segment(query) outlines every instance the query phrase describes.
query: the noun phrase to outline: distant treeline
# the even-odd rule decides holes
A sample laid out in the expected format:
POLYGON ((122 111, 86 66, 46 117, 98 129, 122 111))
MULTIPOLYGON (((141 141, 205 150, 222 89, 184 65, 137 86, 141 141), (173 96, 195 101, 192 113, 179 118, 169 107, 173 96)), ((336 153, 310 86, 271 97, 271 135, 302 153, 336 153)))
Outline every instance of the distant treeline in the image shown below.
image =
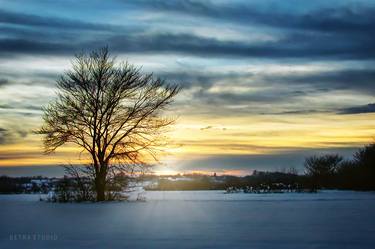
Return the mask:
POLYGON ((180 177, 173 176, 160 178, 157 185, 148 187, 147 190, 227 190, 228 188, 241 189, 246 189, 250 187, 260 190, 266 189, 275 190, 287 189, 296 191, 305 189, 307 190, 314 189, 314 185, 309 177, 305 175, 298 175, 294 173, 276 172, 270 172, 254 171, 253 175, 243 176, 244 177, 239 176, 223 175, 219 176, 197 175, 184 175, 180 177))
POLYGON ((0 176, 0 194, 34 193, 38 193, 42 192, 44 193, 48 191, 48 185, 44 183, 40 182, 46 179, 46 177, 39 176, 31 177, 18 177, 0 176))
MULTIPOLYGON (((225 190, 229 188, 244 189, 247 187, 252 187, 258 189, 262 189, 268 187, 273 189, 284 188, 291 188, 295 189, 300 188, 303 186, 308 186, 307 177, 298 175, 297 174, 277 172, 268 172, 254 171, 253 175, 243 176, 244 177, 226 175, 218 176, 196 175, 184 175, 179 181, 179 178, 169 177, 160 178, 156 186, 147 187, 148 190, 225 190)), ((309 184, 309 189, 313 186, 309 184)))
POLYGON ((369 144, 358 150, 350 160, 345 160, 340 154, 328 154, 311 156, 306 158, 304 163, 305 173, 299 174, 293 169, 288 172, 264 172, 256 171, 251 175, 241 177, 233 176, 215 176, 193 175, 183 175, 190 180, 182 179, 178 181, 178 177, 163 178, 159 180, 157 185, 149 188, 155 190, 208 190, 212 189, 221 190, 231 188, 248 190, 249 188, 258 189, 267 189, 276 190, 281 189, 285 190, 306 191, 314 191, 318 189, 334 189, 357 190, 375 190, 375 144, 369 144))
MULTIPOLYGON (((303 174, 297 174, 297 171, 292 169, 287 172, 266 172, 256 171, 251 175, 241 177, 237 176, 223 175, 219 176, 213 175, 189 174, 169 176, 164 176, 146 175, 138 178, 136 181, 146 181, 154 183, 145 188, 151 190, 233 190, 240 189, 251 192, 264 191, 277 192, 278 190, 289 191, 314 191, 320 189, 370 190, 375 190, 375 144, 369 144, 358 150, 350 160, 346 160, 338 154, 328 154, 311 156, 306 158, 304 164, 305 170, 303 174)), ((55 183, 65 182, 60 179, 48 179, 42 182, 43 177, 18 177, 14 178, 5 176, 0 176, 0 193, 15 193, 46 192, 53 186, 61 186, 55 183)))
POLYGON ((318 156, 313 156, 306 158, 305 162, 306 176, 309 177, 316 188, 333 188, 340 189, 363 190, 375 190, 375 144, 373 143, 365 146, 357 151, 350 160, 344 160, 344 158, 338 154, 329 154, 318 156))

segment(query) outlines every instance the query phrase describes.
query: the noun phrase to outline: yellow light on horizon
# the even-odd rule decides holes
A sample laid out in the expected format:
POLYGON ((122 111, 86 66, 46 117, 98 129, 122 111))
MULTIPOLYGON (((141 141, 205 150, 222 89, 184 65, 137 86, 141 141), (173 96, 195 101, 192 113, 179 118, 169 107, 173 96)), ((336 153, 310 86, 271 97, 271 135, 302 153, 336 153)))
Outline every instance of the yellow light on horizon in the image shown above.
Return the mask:
MULTIPOLYGON (((374 141, 375 131, 375 114, 369 113, 358 115, 316 114, 312 115, 284 115, 280 116, 260 115, 255 115, 244 117, 208 117, 202 118, 185 116, 179 119, 174 129, 169 135, 173 144, 166 149, 166 153, 159 156, 161 160, 172 156, 177 163, 181 160, 188 160, 199 156, 222 155, 278 154, 284 151, 317 148, 335 148, 358 147, 374 141)), ((14 166, 37 165, 76 163, 88 162, 88 157, 77 147, 70 145, 59 148, 55 154, 44 155, 41 141, 39 136, 32 136, 16 143, 0 146, 0 166, 14 166)), ((174 174, 177 170, 162 170, 157 174, 174 174)))

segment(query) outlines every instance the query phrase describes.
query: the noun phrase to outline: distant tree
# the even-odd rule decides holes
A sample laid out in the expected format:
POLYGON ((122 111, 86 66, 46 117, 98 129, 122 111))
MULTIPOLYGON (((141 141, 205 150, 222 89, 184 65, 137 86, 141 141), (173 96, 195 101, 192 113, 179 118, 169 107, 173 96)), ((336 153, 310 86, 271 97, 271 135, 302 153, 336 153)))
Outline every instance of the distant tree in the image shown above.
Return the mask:
POLYGON ((306 174, 312 178, 316 187, 321 187, 322 184, 327 186, 331 184, 328 180, 332 180, 332 176, 334 175, 338 168, 340 163, 343 161, 343 157, 337 154, 325 154, 327 155, 318 156, 314 155, 306 158, 304 163, 306 174))
POLYGON ((151 165, 150 161, 157 160, 159 149, 166 143, 163 134, 174 121, 173 119, 162 117, 162 111, 169 106, 180 89, 178 85, 171 85, 151 74, 142 74, 139 69, 127 63, 118 64, 110 57, 107 47, 89 54, 83 54, 76 56, 72 69, 68 71, 57 81, 58 91, 57 99, 44 109, 44 124, 38 133, 43 135, 44 146, 47 153, 53 152, 59 147, 67 143, 74 143, 83 149, 91 159, 90 167, 92 167, 97 201, 102 201, 106 199, 106 194, 107 185, 113 172, 131 172, 144 171, 151 165))
POLYGON ((354 160, 355 163, 361 166, 367 167, 370 168, 375 168, 375 143, 373 143, 368 145, 367 145, 355 152, 353 156, 354 160))
POLYGON ((355 160, 345 160, 340 163, 340 165, 338 169, 337 168, 336 177, 336 187, 342 189, 361 189, 361 185, 363 185, 363 180, 360 175, 362 174, 360 168, 354 161, 355 160))
POLYGON ((357 151, 353 156, 353 161, 360 176, 362 182, 361 186, 365 189, 370 189, 375 190, 375 143, 374 143, 367 145, 357 151))
POLYGON ((294 175, 298 175, 298 170, 294 167, 293 166, 289 168, 286 172, 288 174, 294 175))

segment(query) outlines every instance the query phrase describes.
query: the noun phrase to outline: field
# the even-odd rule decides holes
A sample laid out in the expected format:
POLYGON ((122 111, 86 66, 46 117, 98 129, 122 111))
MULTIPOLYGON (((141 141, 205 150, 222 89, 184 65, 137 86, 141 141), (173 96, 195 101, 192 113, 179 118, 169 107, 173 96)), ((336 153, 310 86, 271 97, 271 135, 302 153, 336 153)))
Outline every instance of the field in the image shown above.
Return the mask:
POLYGON ((112 249, 119 248, 159 248, 163 249, 174 248, 290 248, 340 248, 374 248, 375 240, 375 192, 324 191, 316 194, 225 194, 220 191, 162 191, 146 192, 147 202, 127 201, 129 202, 64 204, 40 202, 38 195, 0 195, 0 249, 19 248, 49 248, 53 249, 68 248, 112 249))

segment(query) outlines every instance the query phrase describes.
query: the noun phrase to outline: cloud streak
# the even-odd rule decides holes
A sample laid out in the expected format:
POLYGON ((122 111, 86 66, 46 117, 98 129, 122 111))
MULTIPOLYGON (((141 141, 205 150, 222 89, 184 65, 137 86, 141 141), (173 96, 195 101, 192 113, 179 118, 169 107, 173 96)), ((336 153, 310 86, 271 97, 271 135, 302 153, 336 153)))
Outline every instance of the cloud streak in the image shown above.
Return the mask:
MULTIPOLYGON (((57 17, 48 17, 0 10, 0 22, 7 35, 0 38, 0 53, 4 56, 11 54, 48 54, 52 55, 71 54, 84 49, 93 49, 107 44, 117 52, 124 53, 169 53, 186 54, 204 57, 260 58, 281 59, 285 58, 314 59, 326 60, 331 59, 348 59, 369 60, 375 58, 375 50, 373 46, 375 39, 371 32, 375 22, 375 8, 367 8, 363 7, 355 9, 344 7, 337 9, 324 9, 313 12, 292 14, 288 13, 279 13, 270 8, 260 11, 257 7, 241 4, 230 6, 220 6, 209 2, 177 1, 166 2, 162 1, 153 2, 143 1, 132 4, 141 8, 149 8, 167 12, 175 12, 208 17, 220 20, 235 20, 245 24, 272 26, 276 30, 268 31, 275 34, 275 38, 271 41, 246 42, 242 40, 226 40, 204 37, 199 35, 181 31, 177 32, 163 31, 161 27, 156 33, 154 27, 145 25, 141 22, 132 26, 126 26, 122 23, 116 24, 96 23, 91 20, 85 22, 73 19, 57 17)), ((251 31, 244 31, 251 38, 251 31)), ((258 32, 263 32, 258 28, 258 32)))
POLYGON ((127 1, 127 4, 131 3, 134 6, 142 7, 154 11, 158 11, 166 13, 176 13, 180 15, 184 15, 214 19, 218 21, 228 21, 244 25, 253 24, 261 25, 279 28, 307 30, 323 32, 367 32, 373 28, 375 10, 374 6, 368 6, 359 4, 355 5, 337 3, 336 8, 332 8, 325 7, 316 10, 302 11, 298 12, 297 6, 294 12, 282 10, 280 7, 280 2, 272 2, 268 5, 260 4, 260 1, 248 2, 244 1, 236 4, 229 2, 214 3, 213 1, 193 1, 189 0, 185 1, 171 0, 173 1, 147 0, 142 1, 127 1))
POLYGON ((83 49, 91 49, 101 47, 97 44, 108 44, 115 52, 124 53, 173 53, 194 55, 200 57, 208 56, 213 57, 248 58, 271 58, 269 59, 298 58, 302 59, 311 58, 326 60, 331 59, 352 59, 369 60, 375 58, 375 51, 372 47, 373 40, 367 42, 355 41, 347 41, 339 46, 334 42, 335 37, 331 37, 325 40, 319 39, 311 35, 290 36, 275 42, 260 42, 256 44, 251 44, 238 41, 222 41, 214 39, 185 34, 159 34, 139 35, 138 34, 123 36, 111 35, 101 39, 94 39, 90 41, 83 41, 72 44, 67 42, 63 43, 55 41, 44 41, 31 39, 17 38, 12 38, 0 39, 0 53, 4 55, 11 53, 22 54, 49 54, 51 55, 72 54, 83 49), (295 43, 295 46, 291 47, 290 43, 295 43))
POLYGON ((360 106, 359 106, 344 108, 340 109, 338 113, 341 114, 358 114, 371 113, 375 113, 375 103, 371 103, 366 105, 360 106))
POLYGON ((21 25, 27 27, 34 27, 55 29, 66 30, 66 29, 73 30, 80 30, 103 31, 117 31, 123 28, 120 26, 105 24, 86 22, 78 20, 70 19, 66 18, 50 17, 43 16, 30 14, 18 13, 0 9, 0 23, 5 24, 17 25, 21 25))

